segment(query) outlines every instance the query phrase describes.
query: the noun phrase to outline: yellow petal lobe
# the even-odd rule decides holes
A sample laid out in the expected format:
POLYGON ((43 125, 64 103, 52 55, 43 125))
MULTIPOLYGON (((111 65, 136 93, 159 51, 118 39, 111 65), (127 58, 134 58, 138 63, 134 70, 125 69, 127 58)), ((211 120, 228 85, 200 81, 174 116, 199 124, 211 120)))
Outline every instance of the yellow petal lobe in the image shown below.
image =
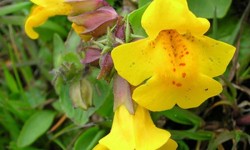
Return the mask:
POLYGON ((186 0, 154 0, 148 7, 144 13, 142 17, 142 25, 149 37, 154 38, 157 36, 160 31, 165 30, 169 30, 173 29, 178 31, 181 35, 187 32, 191 32, 192 34, 199 35, 203 35, 208 30, 210 25, 208 21, 209 20, 207 20, 203 18, 197 18, 188 8, 188 6, 186 0))
POLYGON ((63 3, 65 1, 63 0, 30 0, 31 2, 35 4, 40 6, 45 7, 53 5, 60 3, 63 3))
POLYGON ((134 85, 138 85, 146 79, 152 76, 154 67, 153 63, 156 63, 157 59, 155 62, 152 62, 153 51, 151 51, 151 47, 152 47, 154 43, 150 43, 150 39, 143 39, 138 41, 126 44, 124 44, 113 49, 112 53, 111 53, 114 63, 115 67, 120 75, 130 82, 130 84, 134 85))
POLYGON ((38 34, 34 29, 34 28, 39 26, 43 24, 48 18, 57 15, 68 15, 71 11, 72 8, 71 5, 64 3, 60 0, 58 0, 51 3, 46 3, 46 7, 45 4, 45 2, 37 1, 33 1, 36 3, 41 5, 35 6, 34 6, 31 12, 25 23, 25 31, 29 37, 33 39, 37 39, 39 35, 38 34))
POLYGON ((199 63, 199 71, 209 76, 210 77, 215 77, 220 75, 224 73, 227 67, 235 52, 236 48, 226 43, 215 40, 211 38, 205 36, 201 36, 197 37, 198 36, 193 36, 193 40, 189 39, 186 43, 187 47, 199 55, 196 58, 199 63))
POLYGON ((158 149, 156 150, 173 150, 177 149, 178 145, 177 144, 174 140, 170 139, 169 138, 168 142, 158 149))
POLYGON ((95 150, 110 150, 108 148, 100 144, 98 144, 92 149, 95 150))
POLYGON ((139 105, 136 110, 135 115, 131 115, 128 111, 124 105, 122 105, 116 110, 112 127, 111 132, 105 137, 99 141, 100 144, 106 146, 108 149, 113 150, 150 150, 157 149, 164 145, 168 140, 170 137, 170 133, 164 130, 155 127, 150 117, 150 115, 148 111, 139 105))

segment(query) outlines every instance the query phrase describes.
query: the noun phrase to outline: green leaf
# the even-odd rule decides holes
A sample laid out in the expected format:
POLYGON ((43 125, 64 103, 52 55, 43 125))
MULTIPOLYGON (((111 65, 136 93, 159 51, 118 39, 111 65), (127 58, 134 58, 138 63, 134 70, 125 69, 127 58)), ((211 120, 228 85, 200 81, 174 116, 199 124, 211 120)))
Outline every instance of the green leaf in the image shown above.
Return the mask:
POLYGON ((206 140, 210 140, 212 139, 214 135, 213 132, 207 131, 196 131, 180 130, 169 130, 169 131, 171 134, 172 138, 177 140, 188 139, 196 140, 201 141, 206 140))
POLYGON ((15 79, 9 71, 5 66, 3 66, 4 72, 5 81, 6 81, 8 87, 12 93, 19 93, 19 91, 18 86, 15 79))
POLYGON ((1 117, 0 122, 1 126, 2 126, 8 131, 11 136, 11 138, 12 140, 16 140, 20 131, 19 130, 19 126, 20 126, 17 121, 16 118, 15 118, 7 111, 1 107, 0 106, 1 111, 0 109, 0 119, 1 117))
POLYGON ((178 150, 189 150, 189 148, 187 144, 183 141, 179 140, 181 141, 177 141, 178 143, 178 150))
POLYGON ((25 17, 23 16, 17 16, 11 15, 13 16, 4 16, 0 17, 0 22, 3 24, 7 24, 16 25, 23 26, 24 25, 25 17))
POLYGON ((134 34, 144 36, 146 37, 147 35, 144 29, 142 28, 141 23, 141 19, 143 14, 147 7, 148 7, 149 3, 140 8, 132 12, 128 15, 128 19, 131 26, 133 30, 134 34))
POLYGON ((44 29, 47 31, 48 30, 52 30, 50 31, 55 32, 61 35, 61 36, 65 36, 67 35, 67 31, 63 26, 56 22, 55 21, 47 20, 44 24, 39 27, 39 28, 44 29))
POLYGON ((114 6, 115 2, 115 0, 105 0, 112 6, 114 6))
POLYGON ((76 69, 81 69, 83 66, 81 62, 78 54, 74 52, 66 52, 68 53, 64 53, 62 56, 62 61, 63 63, 67 62, 70 63, 74 63, 74 65, 78 68, 76 69))
POLYGON ((53 46, 54 48, 53 51, 54 49, 53 54, 53 60, 54 68, 56 68, 60 66, 62 62, 61 57, 62 54, 65 53, 66 49, 63 41, 59 35, 58 34, 54 34, 53 41, 53 46))
POLYGON ((139 8, 152 1, 153 0, 139 0, 138 2, 139 8))
POLYGON ((182 109, 176 106, 172 108, 172 109, 161 112, 161 114, 162 114, 173 121, 181 124, 188 125, 194 125, 198 127, 202 125, 204 121, 203 120, 202 118, 201 118, 197 115, 188 110, 182 109))
POLYGON ((73 52, 77 51, 77 48, 78 50, 80 46, 81 48, 82 40, 80 37, 75 31, 71 30, 71 33, 70 31, 67 37, 67 39, 65 43, 66 51, 73 52))
POLYGON ((74 150, 82 150, 84 147, 84 150, 92 150, 97 143, 98 143, 99 139, 100 139, 105 135, 105 131, 103 130, 101 130, 97 127, 93 127, 86 130, 86 131, 82 133, 78 139, 76 141, 74 146, 74 150))
POLYGON ((43 110, 44 111, 39 111, 37 112, 28 119, 25 123, 18 138, 17 143, 18 147, 24 147, 28 146, 34 142, 39 137, 47 131, 51 125, 55 116, 55 113, 51 111, 43 110))
POLYGON ((231 5, 232 1, 233 0, 187 0, 190 10, 195 14, 200 17, 209 18, 214 18, 214 16, 218 16, 216 17, 218 18, 223 18, 227 13, 231 5), (216 11, 216 15, 215 14, 216 11))
POLYGON ((32 4, 29 2, 22 2, 20 3, 12 4, 7 6, 1 7, 0 12, 0 16, 1 16, 11 13, 22 10, 22 9, 27 8, 32 4))
POLYGON ((229 140, 234 140, 236 143, 236 145, 238 141, 239 143, 239 140, 244 138, 248 140, 249 142, 250 136, 244 132, 240 130, 234 130, 232 131, 224 131, 221 133, 215 138, 214 138, 210 141, 207 149, 210 150, 215 150, 218 146, 219 145, 229 140))

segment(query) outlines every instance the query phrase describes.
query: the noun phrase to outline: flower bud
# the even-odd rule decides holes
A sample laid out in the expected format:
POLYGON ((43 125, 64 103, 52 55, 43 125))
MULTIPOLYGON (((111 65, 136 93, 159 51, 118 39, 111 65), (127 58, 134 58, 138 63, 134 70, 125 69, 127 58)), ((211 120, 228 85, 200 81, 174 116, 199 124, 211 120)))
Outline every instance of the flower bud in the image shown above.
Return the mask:
POLYGON ((79 26, 83 26, 85 30, 83 30, 81 34, 89 34, 95 37, 101 36, 102 35, 106 33, 107 29, 107 27, 112 26, 114 25, 118 17, 118 15, 115 10, 111 7, 107 6, 105 6, 91 12, 87 12, 76 16, 69 16, 68 19, 72 22, 79 26))
POLYGON ((92 87, 89 81, 84 78, 79 81, 72 83, 70 87, 70 96, 73 103, 74 107, 78 108, 79 107, 85 110, 93 106, 92 101, 92 87))
POLYGON ((114 86, 113 84, 114 89, 113 94, 114 92, 114 110, 116 110, 119 106, 124 105, 125 105, 130 114, 134 114, 135 113, 134 106, 132 99, 130 87, 129 83, 127 81, 117 74, 115 74, 114 77, 114 86))
POLYGON ((110 53, 107 53, 103 55, 100 59, 100 66, 101 70, 97 77, 97 79, 99 79, 103 78, 107 80, 108 81, 111 79, 108 79, 109 76, 113 67, 113 63, 110 53))
POLYGON ((99 59, 101 55, 101 50, 97 48, 91 47, 87 47, 85 50, 85 57, 82 61, 83 64, 91 63, 99 59))

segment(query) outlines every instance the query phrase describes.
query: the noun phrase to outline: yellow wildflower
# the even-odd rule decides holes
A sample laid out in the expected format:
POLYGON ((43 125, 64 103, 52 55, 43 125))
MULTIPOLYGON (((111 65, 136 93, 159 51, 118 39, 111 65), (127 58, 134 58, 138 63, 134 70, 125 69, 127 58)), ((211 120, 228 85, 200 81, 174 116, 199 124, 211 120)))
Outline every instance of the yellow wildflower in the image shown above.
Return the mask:
POLYGON ((188 8, 186 0, 154 0, 147 8, 142 17, 142 25, 148 35, 147 38, 130 43, 121 45, 115 48, 112 52, 112 56, 115 67, 119 75, 135 86, 139 86, 133 91, 133 99, 140 105, 152 111, 158 111, 170 109, 176 104, 183 108, 190 108, 198 106, 207 99, 218 94, 222 91, 222 85, 212 78, 223 74, 235 51, 235 47, 219 41, 215 40, 203 35, 209 28, 209 22, 203 18, 197 18, 188 8))
POLYGON ((177 143, 170 138, 170 134, 168 131, 155 127, 150 117, 149 112, 144 108, 138 105, 134 115, 130 114, 124 105, 122 105, 116 109, 112 127, 111 132, 105 137, 100 140, 98 145, 93 149, 96 150, 149 150, 153 150, 162 149, 168 147, 169 150, 177 149, 177 143))
POLYGON ((39 35, 38 34, 35 30, 34 32, 34 28, 39 26, 43 24, 48 18, 57 15, 67 15, 71 13, 72 7, 70 4, 64 3, 64 0, 30 0, 37 6, 34 6, 31 13, 25 23, 25 31, 29 37, 33 39, 37 39, 39 35))
MULTIPOLYGON (((37 39, 39 35, 38 34, 34 29, 34 28, 39 26, 43 24, 50 17, 58 15, 63 15, 72 17, 77 16, 83 14, 87 12, 91 12, 94 14, 92 11, 93 11, 103 6, 107 5, 105 1, 103 0, 50 0, 30 0, 37 6, 34 6, 30 14, 25 23, 25 30, 28 36, 33 39, 37 39)), ((88 40, 91 36, 89 35, 82 35, 82 32, 84 32, 86 28, 82 25, 76 24, 73 22, 72 26, 75 31, 83 38, 81 39, 88 40)), ((91 18, 88 20, 93 20, 93 18, 88 17, 91 18)))

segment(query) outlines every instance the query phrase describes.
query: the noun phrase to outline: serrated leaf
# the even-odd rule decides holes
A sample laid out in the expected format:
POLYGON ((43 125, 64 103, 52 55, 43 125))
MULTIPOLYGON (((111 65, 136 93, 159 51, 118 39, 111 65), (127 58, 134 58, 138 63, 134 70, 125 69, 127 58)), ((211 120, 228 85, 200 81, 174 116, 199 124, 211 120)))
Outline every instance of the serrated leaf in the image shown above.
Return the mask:
POLYGON ((35 142, 37 138, 38 138, 48 130, 52 123, 55 116, 55 113, 51 111, 45 110, 41 111, 39 111, 34 114, 27 120, 22 128, 19 136, 17 142, 18 147, 24 147, 28 146, 34 142, 35 142))

